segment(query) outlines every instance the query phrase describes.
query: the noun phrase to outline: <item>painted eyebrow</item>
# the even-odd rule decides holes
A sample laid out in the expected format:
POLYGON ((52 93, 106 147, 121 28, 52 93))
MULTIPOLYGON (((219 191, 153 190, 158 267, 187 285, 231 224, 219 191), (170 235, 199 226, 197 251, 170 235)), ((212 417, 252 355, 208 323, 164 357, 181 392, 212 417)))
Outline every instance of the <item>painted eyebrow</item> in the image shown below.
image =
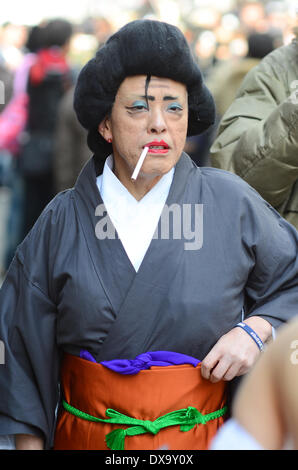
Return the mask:
MULTIPOLYGON (((171 101, 179 99, 179 97, 168 96, 164 96, 163 99, 165 101, 171 101)), ((150 95, 147 96, 143 95, 145 96, 140 96, 140 98, 147 99, 151 101, 154 101, 155 99, 155 97, 150 95)))

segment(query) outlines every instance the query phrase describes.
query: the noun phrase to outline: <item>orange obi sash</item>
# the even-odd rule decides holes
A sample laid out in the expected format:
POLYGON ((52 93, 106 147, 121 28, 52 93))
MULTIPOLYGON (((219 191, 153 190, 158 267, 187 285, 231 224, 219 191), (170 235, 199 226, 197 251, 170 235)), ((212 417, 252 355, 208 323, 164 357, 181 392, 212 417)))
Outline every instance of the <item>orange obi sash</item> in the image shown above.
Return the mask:
POLYGON ((200 363, 195 367, 191 364, 167 366, 153 366, 134 375, 123 375, 107 368, 101 364, 94 363, 66 353, 63 361, 61 378, 64 400, 64 405, 59 413, 55 437, 54 450, 155 450, 159 449, 180 450, 201 450, 208 449, 211 441, 224 420, 226 398, 225 397, 226 384, 223 380, 214 384, 201 377, 200 363))

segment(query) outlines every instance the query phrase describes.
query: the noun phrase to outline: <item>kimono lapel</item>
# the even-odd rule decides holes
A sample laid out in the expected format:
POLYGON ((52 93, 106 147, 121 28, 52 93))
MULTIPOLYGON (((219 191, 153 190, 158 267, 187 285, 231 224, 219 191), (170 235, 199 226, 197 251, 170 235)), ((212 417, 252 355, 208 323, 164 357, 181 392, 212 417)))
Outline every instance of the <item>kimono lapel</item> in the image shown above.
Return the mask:
MULTIPOLYGON (((121 279, 128 288, 121 307, 117 312, 117 316, 109 331, 107 336, 102 345, 97 360, 107 360, 115 358, 131 358, 146 350, 147 337, 156 330, 157 323, 162 330, 161 323, 167 324, 168 318, 161 313, 161 306, 164 299, 167 295, 173 279, 178 271, 184 252, 184 239, 173 239, 170 235, 169 239, 153 238, 138 272, 133 276, 129 270, 128 274, 129 280, 121 279)), ((176 167, 174 177, 166 203, 164 211, 173 204, 181 204, 187 201, 187 182, 191 172, 194 168, 194 164, 187 155, 183 153, 176 167)), ((116 271, 116 276, 122 274, 116 271)), ((159 226, 162 221, 160 217, 159 226)))
POLYGON ((95 230, 100 220, 99 213, 103 215, 111 228, 113 228, 112 223, 107 214, 96 183, 96 177, 102 173, 103 166, 97 165, 94 157, 87 162, 80 175, 75 186, 75 201, 78 218, 91 254, 91 258, 100 283, 110 304, 115 316, 116 316, 131 284, 136 274, 136 272, 125 252, 124 248, 115 230, 115 238, 105 238, 99 240, 95 230))

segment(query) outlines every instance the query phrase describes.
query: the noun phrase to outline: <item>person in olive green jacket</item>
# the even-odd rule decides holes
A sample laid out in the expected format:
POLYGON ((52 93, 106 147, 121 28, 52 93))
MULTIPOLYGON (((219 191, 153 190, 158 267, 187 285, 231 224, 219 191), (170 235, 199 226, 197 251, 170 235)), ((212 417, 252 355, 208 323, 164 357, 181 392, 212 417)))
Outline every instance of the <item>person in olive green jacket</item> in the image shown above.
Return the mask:
POLYGON ((236 173, 259 192, 281 215, 298 229, 298 30, 295 30, 296 37, 290 44, 278 48, 265 57, 258 65, 248 72, 242 83, 234 101, 225 113, 221 121, 216 138, 211 148, 210 153, 211 164, 216 167, 236 173))

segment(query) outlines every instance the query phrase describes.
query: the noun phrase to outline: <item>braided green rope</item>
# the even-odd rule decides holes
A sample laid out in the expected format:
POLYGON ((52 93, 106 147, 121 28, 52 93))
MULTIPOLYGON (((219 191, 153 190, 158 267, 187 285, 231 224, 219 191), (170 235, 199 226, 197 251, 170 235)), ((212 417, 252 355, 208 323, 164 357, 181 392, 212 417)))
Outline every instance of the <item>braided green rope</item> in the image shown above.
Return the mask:
POLYGON ((150 432, 155 435, 162 429, 170 426, 179 425, 182 432, 186 432, 190 430, 196 425, 201 424, 205 424, 209 421, 223 416, 228 411, 226 406, 209 414, 203 415, 194 407, 189 407, 168 413, 160 417, 153 421, 136 419, 116 411, 110 408, 106 409, 106 415, 110 419, 102 419, 91 415, 75 408, 63 400, 63 406, 66 411, 82 419, 94 422, 99 422, 113 424, 124 424, 132 426, 126 429, 117 429, 107 434, 105 440, 108 447, 112 450, 124 450, 125 437, 143 434, 150 432))

